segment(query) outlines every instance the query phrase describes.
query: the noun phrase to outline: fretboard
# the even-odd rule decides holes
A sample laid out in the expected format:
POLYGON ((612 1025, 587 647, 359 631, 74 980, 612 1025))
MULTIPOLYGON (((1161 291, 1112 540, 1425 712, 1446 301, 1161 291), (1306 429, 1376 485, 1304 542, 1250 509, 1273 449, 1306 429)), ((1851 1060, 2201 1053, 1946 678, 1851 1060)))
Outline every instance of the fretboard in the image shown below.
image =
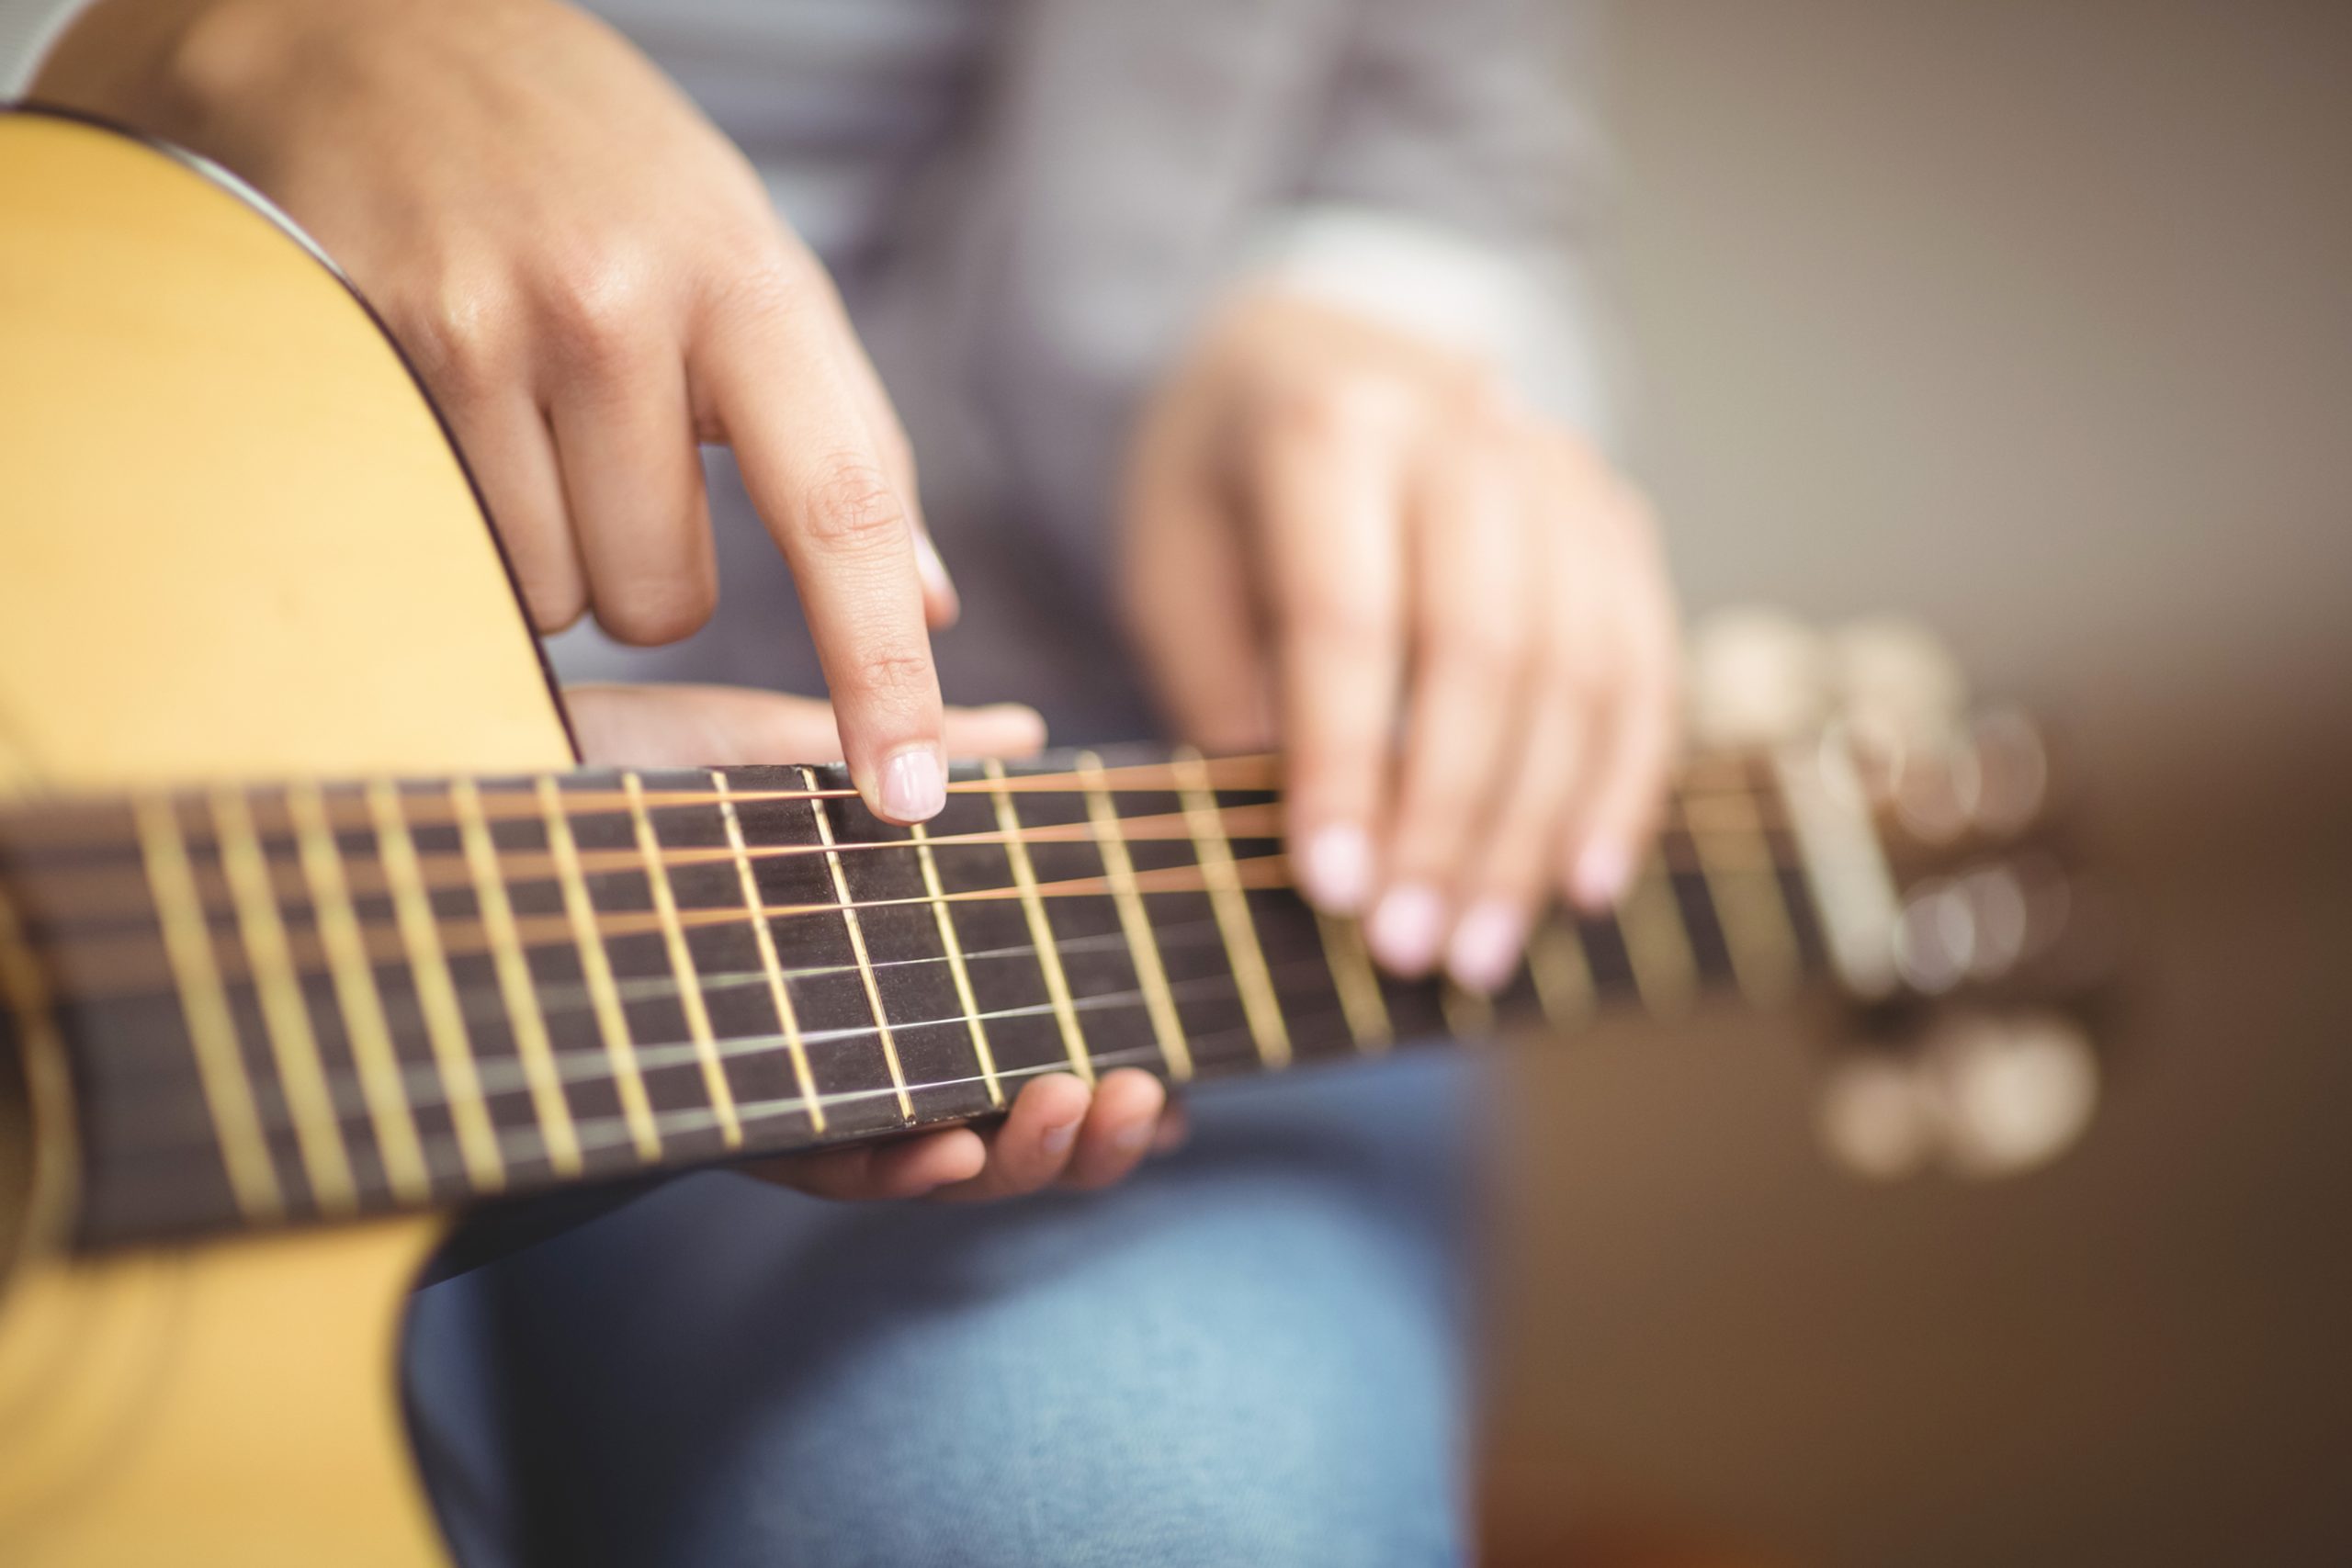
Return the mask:
POLYGON ((870 818, 836 766, 228 788, 0 812, 0 1030, 64 1058, 79 1148, 78 1240, 90 1246, 421 1208, 827 1145, 993 1115, 1035 1075, 1138 1066, 1175 1082, 1354 1058, 1531 1023, 1571 1032, 1611 1003, 1675 1011, 1710 986, 1775 1000, 1822 960, 1811 896, 1771 771, 1758 759, 1719 757, 1691 767, 1675 792, 1657 853, 1611 917, 1548 916, 1520 974, 1494 998, 1378 973, 1354 924, 1315 915, 1292 893, 1272 761, 1129 751, 956 770, 945 812, 911 832, 870 818))

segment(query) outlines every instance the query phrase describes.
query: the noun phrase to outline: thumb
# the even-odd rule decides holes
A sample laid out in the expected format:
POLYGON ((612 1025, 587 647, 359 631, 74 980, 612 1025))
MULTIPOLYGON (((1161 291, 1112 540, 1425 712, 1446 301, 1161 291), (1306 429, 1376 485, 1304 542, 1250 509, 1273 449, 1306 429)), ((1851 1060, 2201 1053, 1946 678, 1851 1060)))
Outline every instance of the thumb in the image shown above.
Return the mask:
MULTIPOLYGON (((759 689, 719 685, 593 683, 566 688, 565 700, 585 761, 594 764, 651 767, 760 764, 839 761, 842 750, 832 709, 821 700, 759 689)), ((946 710, 944 739, 951 756, 1012 756, 1033 753, 1045 743, 1045 724, 1033 710, 1014 705, 946 710)))

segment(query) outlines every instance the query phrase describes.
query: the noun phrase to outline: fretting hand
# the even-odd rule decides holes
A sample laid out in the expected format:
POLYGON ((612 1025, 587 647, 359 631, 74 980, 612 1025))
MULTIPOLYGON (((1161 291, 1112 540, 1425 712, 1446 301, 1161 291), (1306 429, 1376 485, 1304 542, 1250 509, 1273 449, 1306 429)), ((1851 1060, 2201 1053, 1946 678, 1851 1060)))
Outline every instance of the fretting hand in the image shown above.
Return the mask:
POLYGON ((1520 410, 1480 366, 1338 311, 1271 291, 1239 301, 1214 322, 1146 415, 1129 468, 1124 580, 1127 617, 1170 717, 1204 746, 1244 750, 1279 739, 1288 758, 1288 845, 1303 890, 1332 912, 1366 912, 1372 951, 1391 969, 1419 975, 1442 963, 1464 985, 1489 990, 1510 975, 1539 903, 1555 888, 1593 909, 1614 902, 1645 851, 1676 738, 1674 611, 1645 502, 1573 433, 1520 410))

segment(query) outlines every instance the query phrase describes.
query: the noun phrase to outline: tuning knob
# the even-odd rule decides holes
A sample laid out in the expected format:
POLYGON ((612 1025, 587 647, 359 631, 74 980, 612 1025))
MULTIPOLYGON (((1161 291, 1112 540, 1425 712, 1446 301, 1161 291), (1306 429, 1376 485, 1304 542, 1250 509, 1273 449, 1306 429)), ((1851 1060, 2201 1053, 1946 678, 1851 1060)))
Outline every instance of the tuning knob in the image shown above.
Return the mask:
POLYGON ((1967 701, 1966 684, 1956 660, 1942 641, 1918 623, 1900 617, 1875 617, 1851 622, 1838 628, 1829 638, 1832 681, 1840 717, 1858 734, 1905 750, 1940 744, 1961 732, 1967 701))
POLYGON ((1815 1119, 1816 1133, 1832 1163, 1853 1176, 1891 1182, 1917 1174, 1933 1156, 1939 1142, 1936 1109, 1910 1056, 1880 1050, 1847 1054, 1832 1065, 1820 1089, 1815 1119))
POLYGON ((1832 687, 1829 645, 1818 631, 1787 613, 1759 606, 1743 606, 1713 612, 1696 624, 1690 639, 1687 681, 1691 737, 1702 747, 1729 748, 1774 744, 1815 734, 1829 716, 1832 687))
POLYGON ((1853 1175, 1882 1182, 1913 1176, 1933 1164, 1962 1178, 1991 1179, 2019 1174, 2052 1162, 2080 1140, 2097 1111, 2100 1084, 2097 1055, 2080 1025, 2057 1013, 1968 1010, 1944 1015, 1907 1048, 1854 1052, 1832 1065, 1823 1082, 1816 1110, 1816 1134, 1833 1163, 1853 1175))
POLYGON ((1939 1089, 1945 1164, 1958 1175, 1983 1179, 2013 1175, 2048 1164, 2077 1142, 2094 1116, 2100 1084, 2096 1054, 2080 1025, 2056 1013, 2035 1011, 2011 1014, 1960 1014, 1948 1020, 1930 1041, 1927 1059, 1939 1089))

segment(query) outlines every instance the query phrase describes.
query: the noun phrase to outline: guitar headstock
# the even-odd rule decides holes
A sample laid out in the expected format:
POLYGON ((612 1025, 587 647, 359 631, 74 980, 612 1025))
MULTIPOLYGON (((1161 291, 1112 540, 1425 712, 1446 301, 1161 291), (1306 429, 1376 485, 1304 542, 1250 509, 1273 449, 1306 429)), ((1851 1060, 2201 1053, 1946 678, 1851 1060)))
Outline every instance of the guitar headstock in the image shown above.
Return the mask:
POLYGON ((1969 1175, 2000 1174, 2044 1163, 2079 1137, 2097 1102, 2098 1059, 2080 1013, 2110 965, 2112 919, 2071 859, 2060 811, 2061 778, 2041 728, 2014 705, 1973 705, 1958 665, 1939 641, 1909 622, 1872 619, 1822 632, 1774 612, 1742 610, 1717 616, 1697 629, 1690 656, 1691 728, 1699 745, 1765 749, 1779 761, 1793 827, 1816 865, 1826 941, 1854 1010, 1855 1028, 1826 1080, 1820 1119, 1825 1142, 1839 1163, 1860 1173, 1891 1178, 1933 1165, 1969 1175))

